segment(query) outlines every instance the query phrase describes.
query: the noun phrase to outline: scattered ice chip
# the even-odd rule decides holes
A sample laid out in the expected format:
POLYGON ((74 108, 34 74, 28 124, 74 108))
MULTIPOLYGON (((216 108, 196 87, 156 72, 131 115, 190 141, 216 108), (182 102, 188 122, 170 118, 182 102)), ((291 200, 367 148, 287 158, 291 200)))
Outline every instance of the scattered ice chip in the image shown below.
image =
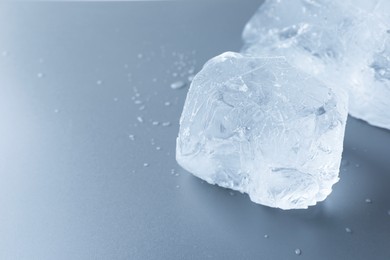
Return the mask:
POLYGON ((130 136, 128 136, 131 141, 134 141, 135 139, 135 135, 131 134, 128 135, 130 136))
POLYGON ((185 87, 186 85, 186 83, 182 81, 176 81, 174 82, 169 86, 173 89, 180 89, 185 87))
POLYGON ((163 104, 166 106, 170 106, 172 104, 168 101, 167 101, 163 104))
POLYGON ((137 119, 140 123, 143 123, 143 118, 140 116, 138 116, 137 119))
POLYGON ((144 167, 148 167, 150 165, 148 163, 144 163, 143 165, 144 167))
POLYGON ((167 121, 168 122, 164 122, 163 121, 162 126, 166 127, 171 125, 171 122, 167 121))
POLYGON ((346 227, 345 230, 347 233, 352 233, 352 230, 350 228, 346 227))
POLYGON ((198 177, 210 183, 249 194, 250 200, 264 205, 286 209, 305 208, 325 199, 332 192, 332 185, 338 181, 338 177, 347 112, 347 95, 342 91, 336 90, 290 66, 284 58, 265 58, 253 57, 231 52, 227 52, 208 61, 194 79, 188 92, 180 121, 180 127, 176 147, 176 159, 181 166, 198 177))

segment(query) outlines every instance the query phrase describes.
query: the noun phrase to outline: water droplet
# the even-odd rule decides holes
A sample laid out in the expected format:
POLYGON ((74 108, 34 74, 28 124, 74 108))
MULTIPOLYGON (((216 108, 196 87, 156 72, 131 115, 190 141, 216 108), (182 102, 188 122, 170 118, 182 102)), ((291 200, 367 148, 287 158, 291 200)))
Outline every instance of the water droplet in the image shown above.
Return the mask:
POLYGON ((143 54, 141 53, 140 52, 137 56, 138 59, 142 59, 143 58, 143 54))
POLYGON ((301 249, 295 249, 295 254, 297 255, 301 255, 302 252, 301 249))
POLYGON ((176 185, 176 188, 180 188, 180 185, 176 185))
POLYGON ((7 51, 3 51, 2 54, 3 58, 4 57, 8 56, 8 52, 7 51))
POLYGON ((360 167, 360 164, 356 163, 358 164, 355 164, 355 167, 358 168, 360 167))
POLYGON ((195 68, 193 67, 192 67, 188 69, 188 73, 191 74, 193 74, 195 72, 195 68))
POLYGON ((173 77, 177 77, 178 75, 179 74, 175 72, 173 73, 172 74, 173 77))
POLYGON ((152 81, 153 82, 157 82, 157 78, 153 78, 152 81))
POLYGON ((235 193, 231 191, 229 192, 230 196, 234 196, 235 194, 235 193))
POLYGON ((100 85, 104 82, 101 80, 97 80, 96 83, 98 85, 100 85))
POLYGON ((145 106, 143 105, 139 107, 140 112, 141 111, 145 109, 145 106))
POLYGON ((390 217, 390 210, 387 211, 387 212, 390 217))
POLYGON ((148 163, 144 163, 143 165, 144 167, 148 167, 150 165, 148 163))
POLYGON ((186 86, 186 84, 182 81, 178 81, 171 83, 170 87, 172 87, 170 88, 177 90, 175 89, 180 89, 186 86))
POLYGON ((157 146, 156 149, 157 150, 161 150, 161 147, 157 146))
POLYGON ((269 236, 270 235, 266 234, 265 233, 264 238, 269 238, 269 236))
POLYGON ((345 230, 347 233, 352 233, 352 230, 350 228, 346 227, 345 230))
POLYGON ((119 100, 116 96, 114 99, 113 97, 114 102, 117 102, 119 100))
POLYGON ((369 198, 366 198, 365 201, 366 203, 371 204, 372 202, 373 201, 369 198))
POLYGON ((142 101, 140 100, 135 100, 134 103, 137 104, 142 104, 142 101))
POLYGON ((172 104, 168 101, 163 104, 166 106, 170 106, 172 104))
POLYGON ((143 118, 140 116, 138 116, 137 119, 140 123, 143 123, 143 118))
POLYGON ((158 121, 154 121, 153 120, 152 125, 156 126, 160 124, 159 123, 158 121))
POLYGON ((59 109, 55 109, 54 112, 55 113, 59 113, 59 109))
POLYGON ((163 122, 162 125, 162 126, 166 127, 171 125, 171 124, 168 120, 167 122, 163 122))
POLYGON ((43 78, 44 76, 44 74, 42 73, 37 73, 37 77, 39 78, 43 78))
POLYGON ((349 161, 345 159, 344 158, 341 162, 341 166, 348 166, 349 165, 349 161))
POLYGON ((132 142, 133 141, 135 140, 135 135, 131 134, 130 133, 129 138, 132 142))
POLYGON ((187 78, 189 82, 192 82, 195 76, 193 75, 189 75, 187 78))

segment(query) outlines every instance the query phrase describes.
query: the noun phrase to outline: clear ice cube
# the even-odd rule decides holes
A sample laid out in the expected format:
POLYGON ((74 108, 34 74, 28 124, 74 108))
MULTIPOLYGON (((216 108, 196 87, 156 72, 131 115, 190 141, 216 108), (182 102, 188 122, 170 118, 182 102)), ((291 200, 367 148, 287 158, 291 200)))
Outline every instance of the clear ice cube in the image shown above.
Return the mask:
POLYGON ((331 192, 333 183, 337 183, 347 114, 347 95, 340 89, 333 90, 330 86, 293 67, 282 57, 267 58, 255 57, 237 53, 227 52, 208 61, 192 81, 185 103, 180 121, 180 130, 177 140, 176 159, 182 167, 209 183, 247 193, 252 201, 265 205, 284 209, 305 208, 325 199, 331 192))
POLYGON ((344 1, 326 0, 266 0, 246 25, 243 32, 244 45, 243 52, 254 55, 264 56, 275 55, 285 56, 292 65, 335 87, 347 89, 350 95, 349 113, 355 117, 365 120, 371 124, 390 129, 390 81, 388 76, 390 51, 389 53, 390 6, 389 1, 373 0, 348 0, 344 1))

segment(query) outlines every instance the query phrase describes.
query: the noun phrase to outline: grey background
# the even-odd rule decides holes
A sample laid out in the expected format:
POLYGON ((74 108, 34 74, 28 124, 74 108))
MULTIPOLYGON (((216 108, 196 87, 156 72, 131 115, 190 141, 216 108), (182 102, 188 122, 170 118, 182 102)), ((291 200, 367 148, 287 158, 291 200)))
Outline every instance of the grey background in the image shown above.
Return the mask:
POLYGON ((188 87, 173 91, 169 85, 179 79, 185 81, 192 67, 197 72, 206 60, 224 51, 241 49, 241 29, 262 1, 196 2, 62 3, 0 3, 0 259, 296 259, 390 259, 390 131, 373 127, 350 117, 347 128, 341 179, 327 200, 307 210, 281 211, 252 203, 247 196, 204 183, 183 170, 175 162, 175 140, 178 130, 178 121, 188 87), (294 254, 296 248, 303 250, 300 256, 294 254), (161 122, 171 122, 170 126, 163 126, 161 122), (373 203, 364 202, 368 197, 373 203), (348 226, 352 233, 344 231, 348 226))

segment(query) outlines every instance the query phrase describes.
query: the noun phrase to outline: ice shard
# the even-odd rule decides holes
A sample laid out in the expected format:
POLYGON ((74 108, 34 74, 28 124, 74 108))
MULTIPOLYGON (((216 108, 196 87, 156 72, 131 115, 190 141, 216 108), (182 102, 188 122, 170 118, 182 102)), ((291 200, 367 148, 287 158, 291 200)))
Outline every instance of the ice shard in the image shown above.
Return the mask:
POLYGON ((252 201, 265 205, 284 209, 305 208, 325 199, 331 192, 333 183, 337 183, 343 143, 344 132, 347 115, 347 94, 341 89, 335 89, 310 75, 290 65, 284 57, 261 58, 232 52, 227 52, 208 61, 192 81, 180 121, 180 128, 177 140, 176 159, 182 167, 209 183, 247 193, 252 201))

